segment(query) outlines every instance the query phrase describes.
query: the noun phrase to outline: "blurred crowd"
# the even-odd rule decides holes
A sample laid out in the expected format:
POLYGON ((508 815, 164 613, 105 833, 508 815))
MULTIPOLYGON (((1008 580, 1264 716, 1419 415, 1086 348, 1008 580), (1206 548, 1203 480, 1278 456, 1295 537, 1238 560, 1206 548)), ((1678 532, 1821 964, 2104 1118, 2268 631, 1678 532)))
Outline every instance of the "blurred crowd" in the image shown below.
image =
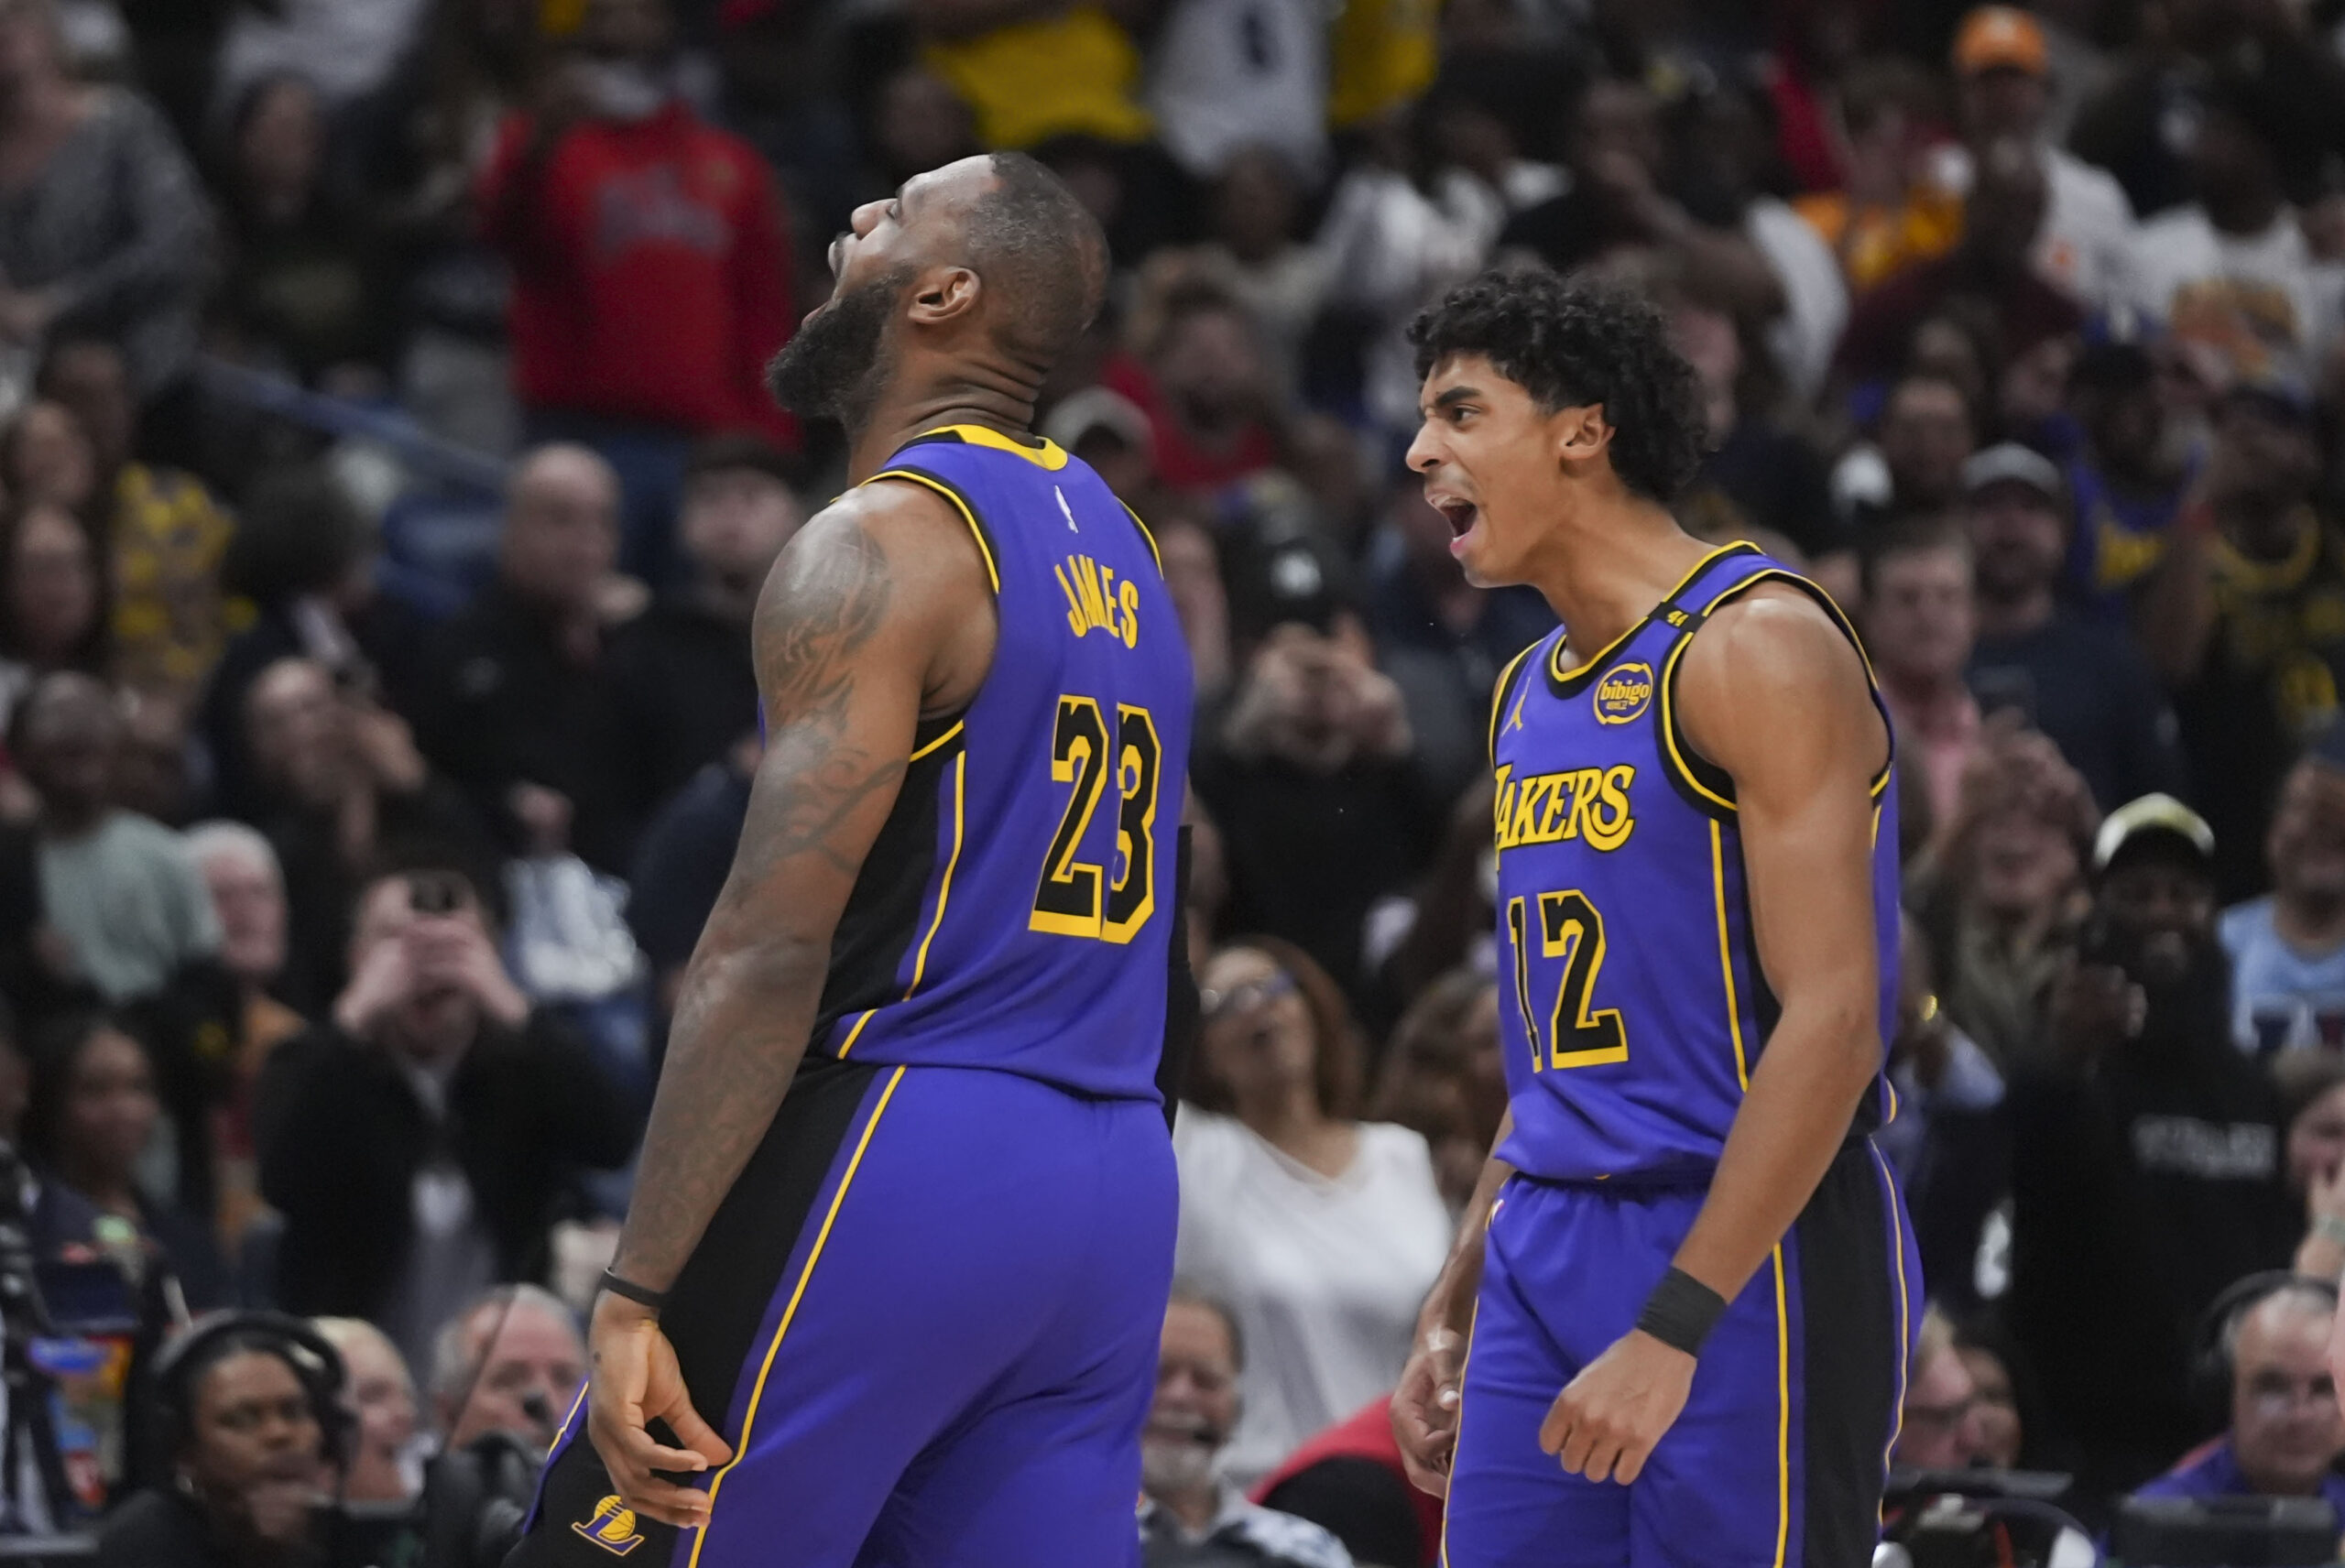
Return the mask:
POLYGON ((63 1465, 44 1507, 12 1502, 12 1528, 104 1524, 115 1562, 273 1562, 314 1534, 318 1497, 412 1497, 430 1458, 501 1431, 543 1449, 578 1382, 575 1319, 609 1250, 677 983, 729 863, 758 747, 747 620, 768 566, 842 475, 839 435, 775 410, 762 367, 827 286, 827 239, 911 174, 988 147, 1031 151, 1099 215, 1117 261, 1109 309, 1052 383, 1038 422, 1151 522, 1197 673, 1196 865, 1187 917, 1205 1025, 1178 1129, 1183 1216, 1140 1526, 1152 1566, 1431 1562, 1439 1509, 1402 1485, 1380 1408, 1503 1105, 1486 702, 1497 670, 1554 623, 1535 593, 1467 586, 1399 455, 1416 422, 1407 321, 1487 265, 1598 273, 1657 299, 1707 397, 1710 452, 1681 520, 1707 540, 1751 540, 1817 578, 1858 619, 1898 728, 1908 886, 1898 1118, 1881 1138, 1903 1179, 1929 1282, 1895 1463, 2059 1470, 2088 1523, 2129 1492, 2344 1496, 2345 1430, 2322 1357, 2345 1251, 2345 19, 2338 0, 0 0, 0 1134, 18 1149, 63 1465), (317 1319, 338 1358, 256 1317, 172 1357, 159 1348, 191 1317, 228 1308, 317 1319))

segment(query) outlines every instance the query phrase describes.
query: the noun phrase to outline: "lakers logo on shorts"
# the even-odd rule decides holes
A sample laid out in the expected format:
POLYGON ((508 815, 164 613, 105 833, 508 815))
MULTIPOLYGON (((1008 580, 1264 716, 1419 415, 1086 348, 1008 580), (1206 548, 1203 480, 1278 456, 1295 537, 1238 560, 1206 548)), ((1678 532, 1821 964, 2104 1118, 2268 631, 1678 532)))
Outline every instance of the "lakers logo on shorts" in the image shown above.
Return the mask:
POLYGON ((1605 674, 1598 683, 1593 697, 1594 713, 1600 724, 1620 724, 1633 721, 1644 713, 1652 702, 1654 681, 1651 665, 1640 661, 1621 664, 1605 674))
POLYGON ((624 1506, 618 1495, 603 1497, 588 1521, 573 1523, 573 1530, 594 1544, 616 1555, 625 1556, 643 1543, 645 1538, 637 1530, 637 1515, 624 1506))

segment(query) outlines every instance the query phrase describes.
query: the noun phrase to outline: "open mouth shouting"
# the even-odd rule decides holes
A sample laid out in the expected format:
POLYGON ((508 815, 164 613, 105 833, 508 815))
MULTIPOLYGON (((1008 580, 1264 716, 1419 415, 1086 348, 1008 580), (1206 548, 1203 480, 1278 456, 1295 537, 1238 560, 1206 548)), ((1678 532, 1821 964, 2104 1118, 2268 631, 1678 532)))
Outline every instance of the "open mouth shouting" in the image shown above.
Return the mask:
POLYGON ((1450 548, 1453 555, 1460 554, 1460 547, 1478 518, 1478 507, 1476 503, 1456 494, 1436 490, 1428 490, 1426 496, 1429 505, 1441 514, 1448 524, 1452 534, 1450 548))

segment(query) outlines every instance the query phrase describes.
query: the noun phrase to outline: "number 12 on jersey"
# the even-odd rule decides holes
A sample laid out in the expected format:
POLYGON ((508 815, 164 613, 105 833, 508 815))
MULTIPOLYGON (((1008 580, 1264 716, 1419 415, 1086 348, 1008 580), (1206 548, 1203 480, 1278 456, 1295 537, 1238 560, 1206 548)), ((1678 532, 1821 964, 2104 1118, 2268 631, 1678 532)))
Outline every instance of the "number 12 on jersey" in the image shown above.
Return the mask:
POLYGON ((1602 916, 1579 890, 1538 893, 1534 905, 1520 895, 1509 900, 1506 914, 1512 952, 1515 996, 1536 1072, 1626 1062, 1629 1052, 1625 1026, 1618 1008, 1593 1008, 1591 997, 1604 961, 1606 946, 1602 916), (1561 963, 1553 1005, 1545 1011, 1543 1040, 1541 1012, 1533 997, 1544 990, 1535 986, 1532 946, 1535 938, 1539 958, 1561 963))
POLYGON ((1162 748, 1151 717, 1144 707, 1118 704, 1111 768, 1108 733, 1101 709, 1094 698, 1063 694, 1058 702, 1050 764, 1052 781, 1073 787, 1049 849, 1028 924, 1035 931, 1127 944, 1140 932, 1153 910, 1153 841, 1162 748), (1118 801, 1113 866, 1077 859, 1112 772, 1118 801))

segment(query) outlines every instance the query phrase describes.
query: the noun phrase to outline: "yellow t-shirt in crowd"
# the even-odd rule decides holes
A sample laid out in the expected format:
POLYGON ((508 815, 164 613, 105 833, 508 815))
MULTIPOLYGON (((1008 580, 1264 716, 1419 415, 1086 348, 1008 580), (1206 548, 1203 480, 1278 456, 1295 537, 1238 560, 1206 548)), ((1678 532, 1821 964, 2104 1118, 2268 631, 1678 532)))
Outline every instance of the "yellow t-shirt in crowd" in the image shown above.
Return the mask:
POLYGON ((1345 0, 1331 24, 1328 122, 1339 130, 1358 125, 1420 97, 1434 80, 1437 68, 1438 0, 1345 0))
POLYGON ((1796 198, 1794 211, 1814 228, 1838 257, 1850 290, 1860 293, 1912 265, 1942 256, 1953 247, 1961 234, 1962 202, 1957 196, 1928 187, 1916 187, 1898 207, 1869 205, 1855 209, 1844 192, 1816 193, 1796 198))
POLYGON ((1061 135, 1084 135, 1119 144, 1142 140, 1151 132, 1152 121, 1135 97, 1140 75, 1140 58, 1128 32, 1096 5, 1078 4, 1055 16, 1010 24, 969 38, 929 42, 924 50, 926 63, 954 88, 974 111, 979 139, 992 149, 1020 149, 1061 135))

